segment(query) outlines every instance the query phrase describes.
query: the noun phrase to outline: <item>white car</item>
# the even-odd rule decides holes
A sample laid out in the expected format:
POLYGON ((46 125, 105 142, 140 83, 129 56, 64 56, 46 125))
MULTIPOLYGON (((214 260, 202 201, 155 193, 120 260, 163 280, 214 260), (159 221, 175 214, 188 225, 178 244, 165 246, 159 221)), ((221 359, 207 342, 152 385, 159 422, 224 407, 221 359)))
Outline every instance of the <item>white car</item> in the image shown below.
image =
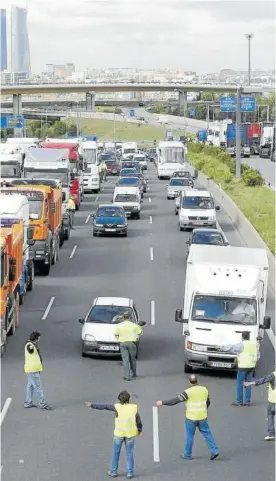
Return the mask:
POLYGON ((173 177, 167 185, 167 199, 173 199, 177 197, 182 190, 190 189, 194 187, 194 183, 192 179, 184 178, 179 178, 173 177))
POLYGON ((143 170, 147 170, 147 160, 145 155, 143 154, 135 154, 133 158, 133 161, 138 161, 140 165, 142 171, 143 170))
POLYGON ((141 204, 143 201, 140 194, 139 187, 134 187, 116 186, 115 188, 114 195, 112 200, 113 204, 119 205, 124 208, 126 215, 131 218, 140 219, 141 204))
POLYGON ((178 211, 179 217, 179 227, 180 231, 191 228, 200 227, 209 227, 216 228, 217 223, 216 212, 220 207, 215 205, 214 199, 211 193, 206 190, 200 190, 192 189, 190 190, 182 191, 180 197, 180 203, 178 211))
MULTIPOLYGON (((130 320, 143 327, 147 322, 139 320, 139 314, 133 300, 129 298, 111 297, 99 297, 94 300, 92 305, 84 318, 79 319, 79 322, 83 325, 81 337, 82 341, 82 356, 85 357, 88 355, 111 354, 119 356, 120 354, 120 349, 118 340, 114 334, 116 326, 122 321, 124 313, 128 313, 130 320)), ((137 348, 138 346, 139 340, 137 340, 137 348)))

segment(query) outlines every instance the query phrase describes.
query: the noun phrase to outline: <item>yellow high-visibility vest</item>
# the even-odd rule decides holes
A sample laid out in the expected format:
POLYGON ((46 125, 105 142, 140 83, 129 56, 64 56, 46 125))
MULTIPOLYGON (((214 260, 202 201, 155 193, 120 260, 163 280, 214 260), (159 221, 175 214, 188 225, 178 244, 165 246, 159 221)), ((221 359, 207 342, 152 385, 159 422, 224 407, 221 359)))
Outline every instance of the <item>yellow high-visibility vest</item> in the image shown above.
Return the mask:
POLYGON ((74 203, 73 199, 69 199, 67 204, 67 208, 70 210, 75 210, 75 201, 74 203))
POLYGON ((115 423, 114 436, 118 437, 122 437, 131 438, 137 436, 138 432, 136 421, 136 415, 138 411, 137 405, 133 404, 115 404, 115 408, 118 414, 118 415, 115 419, 115 423))
POLYGON ((132 321, 127 320, 120 323, 115 330, 115 335, 118 336, 118 339, 120 343, 131 342, 136 342, 140 334, 141 335, 142 334, 142 330, 140 326, 132 321))
POLYGON ((25 348, 25 362, 24 369, 25 373, 32 373, 39 372, 43 371, 43 367, 41 361, 38 351, 36 347, 33 343, 29 341, 29 342, 26 343, 25 348), (32 354, 28 352, 27 348, 28 344, 32 346, 34 350, 32 354))
POLYGON ((256 341, 243 341, 242 343, 244 347, 243 351, 237 356, 238 364, 238 368, 246 368, 250 369, 251 368, 255 368, 258 358, 258 345, 256 341))
MULTIPOLYGON (((276 403, 276 387, 273 389, 271 385, 271 383, 269 383, 268 394, 268 402, 272 403, 276 403)), ((275 377, 276 380, 276 371, 273 372, 273 373, 275 377)))
POLYGON ((185 404, 186 404, 186 418, 193 421, 198 421, 206 419, 208 415, 207 407, 208 391, 206 387, 202 386, 194 386, 185 390, 188 397, 188 399, 185 404))

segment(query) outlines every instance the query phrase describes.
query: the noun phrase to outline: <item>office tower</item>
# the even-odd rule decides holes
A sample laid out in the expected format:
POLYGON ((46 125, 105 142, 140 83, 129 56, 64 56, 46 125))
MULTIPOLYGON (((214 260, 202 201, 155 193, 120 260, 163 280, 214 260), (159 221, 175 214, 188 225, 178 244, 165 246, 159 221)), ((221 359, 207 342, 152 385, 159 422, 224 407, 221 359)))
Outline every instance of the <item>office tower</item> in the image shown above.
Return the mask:
POLYGON ((6 19, 6 11, 5 9, 1 9, 1 22, 0 26, 1 30, 1 71, 7 70, 7 38, 6 19))
POLYGON ((7 37, 8 41, 8 70, 11 72, 23 72, 29 74, 31 70, 30 59, 30 54, 28 33, 27 20, 27 9, 12 5, 10 9, 8 22, 7 23, 7 29, 8 33, 7 37))

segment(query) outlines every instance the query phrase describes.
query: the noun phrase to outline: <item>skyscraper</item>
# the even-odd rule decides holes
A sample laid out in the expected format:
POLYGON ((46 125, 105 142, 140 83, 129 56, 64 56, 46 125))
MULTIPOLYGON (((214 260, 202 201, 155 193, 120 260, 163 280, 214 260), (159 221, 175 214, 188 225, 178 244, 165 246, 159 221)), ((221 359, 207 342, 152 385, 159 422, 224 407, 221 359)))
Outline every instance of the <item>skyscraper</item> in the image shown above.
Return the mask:
POLYGON ((10 9, 8 23, 7 21, 8 57, 8 71, 13 73, 22 72, 29 74, 31 70, 30 59, 30 54, 28 33, 27 20, 27 9, 12 5, 10 9))
POLYGON ((2 9, 1 10, 1 21, 0 25, 1 33, 1 71, 7 70, 7 38, 6 19, 6 10, 2 9))

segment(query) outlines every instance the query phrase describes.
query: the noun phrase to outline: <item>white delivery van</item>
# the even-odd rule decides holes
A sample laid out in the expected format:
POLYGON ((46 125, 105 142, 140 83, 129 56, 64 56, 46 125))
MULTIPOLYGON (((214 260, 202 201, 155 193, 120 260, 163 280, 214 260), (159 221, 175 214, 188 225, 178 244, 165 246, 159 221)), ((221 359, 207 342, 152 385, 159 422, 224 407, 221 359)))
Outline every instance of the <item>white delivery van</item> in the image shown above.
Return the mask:
POLYGON ((122 157, 123 159, 127 159, 130 157, 132 158, 137 152, 138 154, 138 147, 136 142, 128 142, 122 144, 122 157))
POLYGON ((86 168, 83 174, 84 190, 84 192, 98 193, 100 190, 100 182, 99 167, 95 164, 87 164, 86 168))
POLYGON ((266 315, 266 304, 268 281, 268 261, 266 249, 242 247, 230 247, 226 249, 222 249, 215 246, 192 245, 188 257, 186 275, 183 311, 178 309, 175 314, 175 321, 183 323, 184 349, 184 372, 190 372, 192 368, 198 368, 235 370, 237 366, 237 360, 235 355, 219 350, 223 345, 240 343, 243 331, 249 331, 251 340, 262 341, 264 334, 264 329, 270 329, 271 318, 266 315))
POLYGON ((142 201, 140 192, 139 187, 133 186, 128 187, 124 186, 116 186, 114 191, 114 195, 112 201, 115 204, 119 205, 124 208, 127 216, 133 218, 140 219, 141 203, 142 201))
POLYGON ((171 178, 174 172, 178 171, 185 170, 185 148, 182 142, 174 141, 162 141, 164 142, 159 142, 157 150, 157 173, 158 179, 171 178))
POLYGON ((87 165, 90 164, 97 164, 97 152, 98 148, 97 146, 97 142, 93 141, 86 141, 81 143, 81 153, 83 156, 83 160, 87 165))
POLYGON ((206 190, 201 190, 192 189, 188 190, 181 190, 178 212, 179 218, 179 227, 181 232, 187 228, 202 227, 208 226, 216 228, 217 219, 216 218, 216 210, 220 210, 220 206, 215 206, 215 202, 211 193, 206 190))

